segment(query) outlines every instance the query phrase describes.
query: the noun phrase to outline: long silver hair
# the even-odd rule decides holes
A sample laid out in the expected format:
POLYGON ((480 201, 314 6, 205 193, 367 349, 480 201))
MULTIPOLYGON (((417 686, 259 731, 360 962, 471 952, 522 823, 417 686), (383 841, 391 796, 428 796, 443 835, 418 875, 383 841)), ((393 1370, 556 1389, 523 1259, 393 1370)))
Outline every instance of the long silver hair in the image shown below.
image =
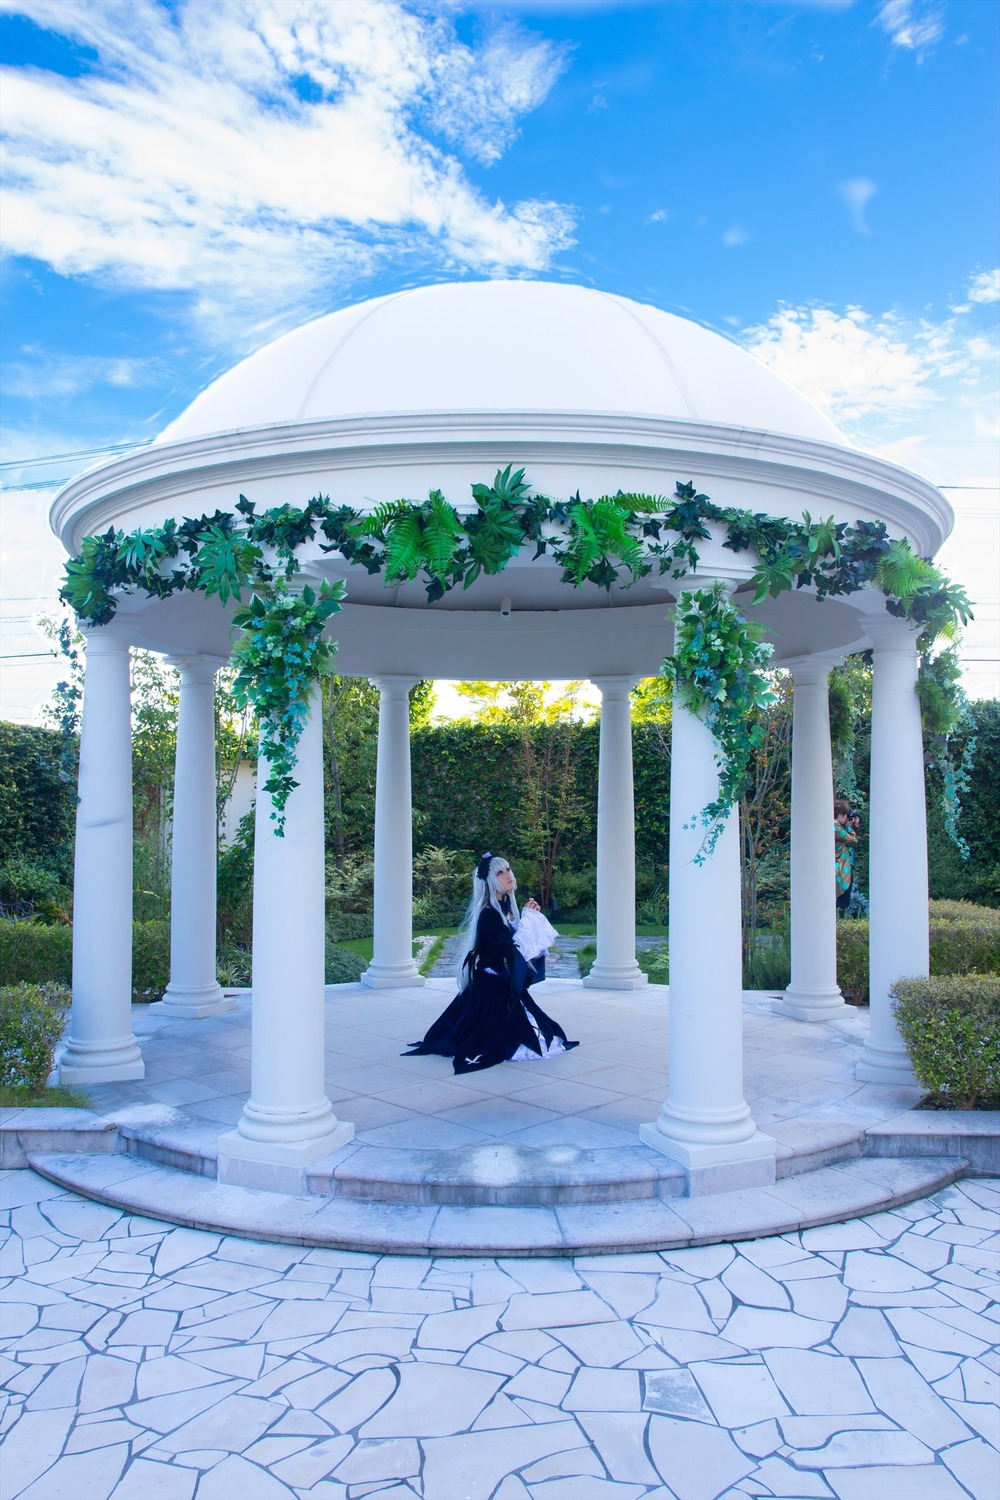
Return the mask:
MULTIPOLYGON (((459 961, 459 974, 470 951, 474 947, 479 916, 485 906, 491 905, 506 922, 509 913, 515 923, 520 919, 516 898, 516 879, 514 889, 509 896, 509 907, 506 913, 502 904, 504 893, 498 883, 497 877, 503 871, 510 868, 507 860, 501 856, 491 855, 487 866, 485 879, 481 878, 477 870, 473 875, 472 892, 465 917, 459 961)), ((480 868, 486 858, 485 854, 480 862, 480 868)))

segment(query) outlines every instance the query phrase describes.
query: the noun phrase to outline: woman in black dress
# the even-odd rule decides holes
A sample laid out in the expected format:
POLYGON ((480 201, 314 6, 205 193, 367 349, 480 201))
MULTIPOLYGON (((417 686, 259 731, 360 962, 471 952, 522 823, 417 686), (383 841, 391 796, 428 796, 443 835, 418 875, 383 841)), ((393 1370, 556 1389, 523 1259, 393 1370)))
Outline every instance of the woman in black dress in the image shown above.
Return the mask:
MULTIPOLYGON (((534 1001, 528 989, 530 967, 513 940, 520 919, 515 897, 516 881, 507 861, 486 851, 476 868, 466 927, 466 950, 462 967, 465 985, 423 1038, 404 1056, 435 1054, 452 1057, 455 1073, 485 1069, 503 1061, 544 1057, 578 1046, 534 1001)), ((538 910, 537 903, 529 899, 525 909, 538 910)))

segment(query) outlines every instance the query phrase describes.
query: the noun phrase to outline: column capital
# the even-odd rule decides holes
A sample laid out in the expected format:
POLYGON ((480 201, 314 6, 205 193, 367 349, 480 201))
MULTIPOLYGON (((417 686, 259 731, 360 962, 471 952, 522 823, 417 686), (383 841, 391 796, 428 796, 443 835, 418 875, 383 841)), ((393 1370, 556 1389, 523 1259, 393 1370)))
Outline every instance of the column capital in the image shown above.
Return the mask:
POLYGON ((627 699, 631 691, 642 680, 640 676, 634 675, 615 675, 591 677, 590 681, 600 692, 603 700, 618 700, 627 699))
POLYGON ((843 655, 835 654, 827 655, 807 655, 790 659, 774 664, 790 671, 794 685, 826 682, 830 672, 834 668, 842 665, 845 659, 843 655))
POLYGON ((916 653, 919 628, 907 619, 886 614, 866 617, 864 621, 865 632, 872 642, 872 649, 879 653, 916 653))
POLYGON ((112 630, 108 625, 99 626, 81 626, 81 632, 85 638, 88 655, 120 655, 129 653, 131 643, 124 635, 112 630))
POLYGON ((417 677, 388 673, 371 676, 369 680, 380 692, 390 697, 399 697, 407 694, 421 679, 417 677))
POLYGON ((194 682, 210 682, 220 670, 228 664, 228 658, 197 653, 171 655, 166 656, 167 662, 181 673, 182 679, 194 682))

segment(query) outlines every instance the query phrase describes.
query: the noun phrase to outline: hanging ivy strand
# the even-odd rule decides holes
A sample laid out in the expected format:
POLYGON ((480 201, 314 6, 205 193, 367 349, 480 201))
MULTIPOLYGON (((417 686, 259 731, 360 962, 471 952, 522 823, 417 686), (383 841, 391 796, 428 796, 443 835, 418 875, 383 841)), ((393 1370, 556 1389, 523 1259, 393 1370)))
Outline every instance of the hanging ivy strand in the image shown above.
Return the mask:
POLYGON ((331 673, 338 644, 323 633, 326 621, 340 609, 347 590, 340 580, 334 584, 322 583, 317 594, 309 585, 294 593, 283 585, 274 588, 268 596, 255 591, 247 605, 236 612, 232 623, 241 630, 232 653, 237 672, 232 691, 240 709, 251 708, 260 726, 260 754, 268 761, 270 773, 263 789, 272 796, 272 818, 277 822, 277 836, 283 836, 287 800, 298 784, 294 778, 298 743, 309 712, 312 690, 322 676, 331 673))
POLYGON ((694 863, 701 864, 713 853, 729 813, 739 799, 747 783, 752 756, 765 734, 759 711, 775 700, 767 670, 773 647, 762 639, 762 628, 743 618, 721 583, 710 587, 681 592, 674 619, 674 652, 663 664, 662 673, 673 683, 683 705, 703 720, 714 736, 720 788, 715 799, 698 813, 698 823, 707 829, 694 863))
MULTIPOLYGON (((336 646, 324 637, 323 625, 340 606, 340 586, 293 594, 289 585, 301 567, 297 549, 309 543, 399 587, 420 580, 432 605, 454 588, 468 589, 482 574, 497 575, 522 550, 552 557, 570 587, 628 588, 649 575, 679 581, 699 564, 698 548, 713 521, 725 532, 724 547, 753 554, 754 604, 792 589, 811 588, 818 600, 872 586, 882 591, 889 611, 917 627, 926 669, 935 640, 952 639, 970 616, 968 596, 904 540, 892 539, 882 521, 839 522, 805 515, 798 521, 716 505, 691 482, 677 483, 672 497, 629 493, 555 500, 533 492, 521 469, 509 464, 489 484, 473 483, 470 504, 460 510, 435 489, 424 501, 398 499, 364 510, 316 496, 302 508, 285 504, 258 513, 253 500, 240 494, 235 509, 127 533, 115 530, 83 539, 80 555, 68 563, 60 596, 86 626, 100 626, 114 619, 120 597, 138 590, 157 599, 188 590, 241 605, 234 619, 243 632, 236 648, 240 702, 258 713, 279 827, 293 780, 295 750, 311 684, 329 668, 336 646)), ((714 848, 724 815, 739 794, 752 746, 750 710, 770 699, 766 673, 768 649, 728 600, 697 589, 687 595, 678 616, 678 648, 668 668, 687 704, 705 715, 720 747, 720 797, 706 813, 706 853, 714 848)), ((949 801, 949 827, 954 827, 962 768, 947 757, 958 719, 936 741, 949 801)), ((938 687, 957 712, 961 690, 937 671, 938 687)))

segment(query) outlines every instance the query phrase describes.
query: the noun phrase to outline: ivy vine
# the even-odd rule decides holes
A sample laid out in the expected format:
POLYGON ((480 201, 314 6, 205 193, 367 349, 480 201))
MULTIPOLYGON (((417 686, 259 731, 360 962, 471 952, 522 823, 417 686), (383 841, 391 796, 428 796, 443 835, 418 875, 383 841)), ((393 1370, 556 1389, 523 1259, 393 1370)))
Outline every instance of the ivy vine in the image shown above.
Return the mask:
MULTIPOLYGON (((819 600, 875 585, 885 595, 887 611, 911 621, 918 630, 923 664, 921 694, 939 693, 951 716, 937 739, 953 836, 964 771, 947 758, 961 715, 958 681, 934 655, 935 642, 966 622, 971 613, 967 594, 877 521, 791 520, 715 505, 691 483, 678 483, 672 498, 628 493, 556 501, 532 492, 522 469, 507 465, 490 484, 473 484, 471 509, 460 512, 436 489, 424 501, 397 500, 363 511, 317 496, 301 509, 287 504, 258 513, 254 502, 241 494, 234 510, 126 533, 114 529, 83 539, 80 555, 68 563, 60 596, 86 625, 104 625, 115 617, 118 596, 138 590, 161 599, 186 590, 237 602, 237 701, 253 708, 259 721, 279 833, 293 780, 296 750, 312 684, 330 669, 336 648, 323 629, 344 598, 343 584, 296 591, 300 547, 313 543, 393 585, 422 578, 431 604, 456 587, 467 589, 482 575, 499 574, 522 549, 535 558, 551 554, 568 586, 629 587, 649 575, 679 580, 698 565, 698 544, 710 537, 709 522, 720 523, 729 550, 754 554, 754 604, 793 589, 812 588, 819 600)), ((754 746, 751 709, 769 701, 766 670, 769 651, 759 633, 717 589, 682 592, 675 655, 664 665, 686 704, 705 717, 719 745, 720 795, 702 814, 707 831, 702 858, 714 848, 725 814, 740 794, 754 746)))
POLYGON ((713 853, 729 813, 745 789, 753 753, 763 741, 766 732, 758 710, 766 708, 776 698, 766 672, 773 647, 762 640, 763 628, 744 619, 721 583, 710 588, 683 590, 674 617, 674 654, 665 661, 662 673, 673 682, 684 706, 702 719, 715 737, 719 784, 717 796, 698 815, 707 833, 693 862, 700 865, 713 853))

